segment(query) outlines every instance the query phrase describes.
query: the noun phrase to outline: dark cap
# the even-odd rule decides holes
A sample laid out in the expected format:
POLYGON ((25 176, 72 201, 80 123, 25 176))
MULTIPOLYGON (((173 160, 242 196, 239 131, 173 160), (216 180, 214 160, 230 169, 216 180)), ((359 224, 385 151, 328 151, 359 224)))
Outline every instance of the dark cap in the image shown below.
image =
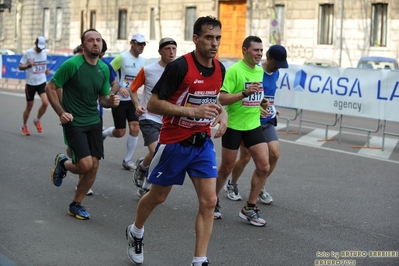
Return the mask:
POLYGON ((269 49, 266 54, 269 54, 270 56, 274 61, 275 65, 279 68, 288 68, 287 55, 286 49, 282 46, 277 44, 269 47, 269 49))
POLYGON ((177 45, 176 41, 173 38, 167 37, 163 38, 162 38, 159 43, 159 49, 162 49, 163 47, 171 44, 177 46, 177 45))

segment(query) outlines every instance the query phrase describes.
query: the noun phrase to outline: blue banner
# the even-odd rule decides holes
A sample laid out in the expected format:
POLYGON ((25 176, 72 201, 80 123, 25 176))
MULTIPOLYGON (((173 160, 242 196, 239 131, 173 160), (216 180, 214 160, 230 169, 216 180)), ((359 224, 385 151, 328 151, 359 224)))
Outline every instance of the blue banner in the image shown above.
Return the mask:
MULTIPOLYGON (((22 55, 2 55, 2 73, 1 78, 20 79, 25 79, 26 77, 25 71, 23 69, 22 71, 18 69, 19 64, 22 57, 22 55)), ((47 76, 47 80, 50 80, 53 75, 63 62, 70 58, 71 57, 61 56, 47 56, 47 68, 50 69, 50 74, 51 75, 47 76)))
MULTIPOLYGON (((0 78, 21 79, 25 79, 26 77, 25 70, 19 70, 18 68, 22 55, 1 55, 0 65, 2 70, 1 75, 0 73, 0 78)), ((48 55, 47 58, 47 68, 50 69, 50 75, 46 77, 48 82, 51 79, 55 72, 61 65, 61 64, 72 56, 52 56, 48 55)), ((103 60, 108 62, 112 62, 113 57, 104 57, 103 60)))

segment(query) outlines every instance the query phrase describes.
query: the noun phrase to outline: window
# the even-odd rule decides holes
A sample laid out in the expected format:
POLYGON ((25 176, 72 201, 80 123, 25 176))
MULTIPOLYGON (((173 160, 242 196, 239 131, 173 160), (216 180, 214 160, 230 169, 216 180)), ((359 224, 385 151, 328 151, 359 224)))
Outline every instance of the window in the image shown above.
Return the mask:
POLYGON ((4 28, 5 30, 4 23, 5 25, 4 20, 4 12, 2 9, 0 12, 0 40, 3 40, 4 38, 4 28))
POLYGON ((154 8, 151 8, 150 13, 150 40, 154 40, 156 39, 155 32, 155 12, 154 8))
POLYGON ((318 44, 332 44, 333 42, 333 31, 334 9, 334 5, 330 4, 323 4, 321 5, 320 6, 319 13, 319 17, 318 38, 318 44))
POLYGON ((371 32, 371 36, 370 45, 373 46, 386 46, 387 44, 387 16, 388 4, 385 4, 379 3, 377 4, 373 4, 372 7, 372 11, 371 32))
POLYGON ((43 13, 43 36, 47 39, 49 39, 50 25, 50 12, 49 8, 44 8, 43 13))
POLYGON ((127 10, 119 10, 118 30, 118 39, 126 39, 127 37, 127 10))
POLYGON ((57 9, 56 7, 56 26, 55 39, 57 40, 61 40, 62 36, 62 10, 59 6, 57 9))
POLYGON ((82 37, 84 30, 85 32, 84 21, 84 13, 85 13, 82 9, 81 13, 80 24, 80 34, 82 37))
POLYGON ((284 5, 276 5, 275 8, 274 13, 272 16, 271 25, 270 30, 271 28, 270 37, 270 42, 273 44, 281 44, 283 40, 284 34, 284 27, 285 13, 285 9, 284 5))
POLYGON ((90 27, 88 28, 95 29, 96 27, 96 12, 95 10, 91 10, 90 13, 90 27))
POLYGON ((196 7, 188 7, 186 8, 185 19, 185 28, 184 37, 185 41, 190 41, 192 40, 193 32, 193 28, 196 18, 196 7))

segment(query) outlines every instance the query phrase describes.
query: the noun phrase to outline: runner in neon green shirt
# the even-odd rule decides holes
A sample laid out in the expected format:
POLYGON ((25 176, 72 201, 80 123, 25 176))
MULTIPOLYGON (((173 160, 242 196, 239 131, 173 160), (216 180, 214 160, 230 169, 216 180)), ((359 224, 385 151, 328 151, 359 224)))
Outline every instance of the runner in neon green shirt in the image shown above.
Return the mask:
POLYGON ((259 107, 263 97, 263 89, 261 88, 263 75, 263 69, 257 65, 253 68, 247 66, 243 59, 230 67, 226 73, 226 75, 221 92, 225 92, 229 94, 239 94, 240 97, 242 94, 254 82, 260 82, 260 90, 244 98, 229 105, 227 105, 226 110, 229 115, 228 127, 237 130, 250 130, 260 126, 259 115, 260 117, 260 111, 259 107))
MULTIPOLYGON (((219 102, 223 105, 227 106, 226 110, 228 114, 228 127, 225 133, 222 137, 222 162, 219 168, 216 190, 217 195, 223 187, 227 178, 232 171, 235 164, 239 147, 242 141, 248 149, 255 163, 256 168, 252 176, 250 193, 246 204, 239 213, 239 217, 249 222, 255 226, 266 226, 266 221, 259 216, 258 209, 256 205, 259 194, 265 181, 270 168, 268 154, 268 147, 261 128, 260 119, 260 105, 263 99, 264 93, 262 85, 263 72, 262 68, 258 66, 263 54, 263 47, 261 39, 255 36, 249 36, 244 41, 242 47, 243 59, 230 67, 226 73, 225 79, 219 97, 219 102)), ((215 207, 214 218, 219 220, 221 216, 219 201, 215 207)))

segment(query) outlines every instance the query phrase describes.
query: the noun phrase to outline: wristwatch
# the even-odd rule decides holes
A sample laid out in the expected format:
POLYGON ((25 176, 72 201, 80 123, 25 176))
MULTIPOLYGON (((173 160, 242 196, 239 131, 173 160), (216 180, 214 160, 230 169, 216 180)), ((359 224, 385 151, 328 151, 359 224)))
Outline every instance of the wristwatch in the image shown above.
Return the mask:
POLYGON ((242 94, 244 97, 244 98, 248 97, 248 96, 245 91, 244 89, 242 92, 242 94))

